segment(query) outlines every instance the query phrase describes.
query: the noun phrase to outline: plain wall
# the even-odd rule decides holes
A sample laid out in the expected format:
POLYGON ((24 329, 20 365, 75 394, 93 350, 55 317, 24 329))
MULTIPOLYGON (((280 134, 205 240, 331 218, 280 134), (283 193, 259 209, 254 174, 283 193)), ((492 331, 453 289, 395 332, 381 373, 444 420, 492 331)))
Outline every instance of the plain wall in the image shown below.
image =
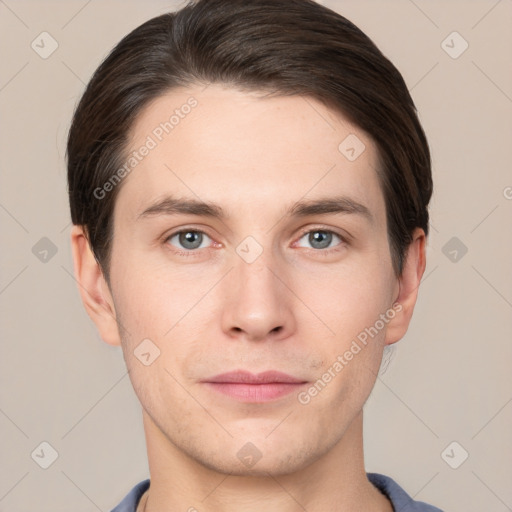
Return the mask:
MULTIPOLYGON (((322 2, 358 24, 400 69, 411 91, 432 148, 435 191, 432 203, 427 266, 412 324, 405 338, 399 342, 387 370, 381 374, 365 409, 365 454, 367 470, 385 473, 398 481, 414 497, 454 512, 512 510, 512 378, 511 374, 512 292, 512 154, 512 2, 435 0, 339 1, 322 2), (461 37, 470 45, 457 59, 452 57, 465 45, 461 37)), ((0 281, 1 338, 0 375, 0 512, 109 511, 148 471, 140 408, 127 375, 120 349, 103 344, 83 309, 73 276, 69 239, 70 225, 66 191, 65 141, 73 109, 91 75, 108 51, 128 32, 146 20, 181 5, 167 1, 4 1, 0 2, 1 65, 0 80, 1 143, 0 226, 2 243, 0 281), (47 469, 42 469, 30 455, 46 441, 58 452, 58 459, 47 469), (58 43, 56 51, 44 60, 30 45, 46 30, 58 43)))

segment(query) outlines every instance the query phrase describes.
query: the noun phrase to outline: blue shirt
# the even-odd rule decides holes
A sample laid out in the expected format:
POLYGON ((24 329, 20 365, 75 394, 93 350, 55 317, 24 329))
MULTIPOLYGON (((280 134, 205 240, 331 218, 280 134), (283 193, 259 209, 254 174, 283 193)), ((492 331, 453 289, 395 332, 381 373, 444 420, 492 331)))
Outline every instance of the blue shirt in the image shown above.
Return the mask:
MULTIPOLYGON (((367 473, 368 480, 389 499, 393 506, 395 512, 443 512, 440 509, 422 502, 413 500, 393 479, 384 475, 376 473, 367 473)), ((149 488, 150 480, 148 479, 136 485, 117 507, 110 512, 135 512, 140 499, 145 491, 149 488)))

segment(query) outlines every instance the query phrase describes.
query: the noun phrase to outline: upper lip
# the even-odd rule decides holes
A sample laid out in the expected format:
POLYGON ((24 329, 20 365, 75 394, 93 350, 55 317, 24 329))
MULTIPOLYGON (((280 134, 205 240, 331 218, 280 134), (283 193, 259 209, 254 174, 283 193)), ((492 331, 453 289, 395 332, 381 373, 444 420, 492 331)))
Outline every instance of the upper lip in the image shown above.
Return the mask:
POLYGON ((285 373, 277 371, 267 371, 256 374, 242 370, 233 371, 221 374, 206 379, 202 382, 219 383, 233 383, 254 384, 277 383, 304 383, 305 381, 294 377, 285 373))

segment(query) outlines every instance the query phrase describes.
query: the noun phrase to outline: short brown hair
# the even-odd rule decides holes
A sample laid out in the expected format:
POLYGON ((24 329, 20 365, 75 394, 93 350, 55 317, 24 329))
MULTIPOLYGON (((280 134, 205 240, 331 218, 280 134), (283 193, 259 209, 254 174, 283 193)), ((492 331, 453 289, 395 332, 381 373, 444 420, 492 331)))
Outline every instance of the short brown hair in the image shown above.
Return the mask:
POLYGON ((385 200, 389 242, 395 275, 401 275, 404 259, 414 228, 420 227, 428 234, 428 205, 433 189, 429 148, 413 102, 401 74, 366 35, 346 18, 311 0, 198 0, 189 3, 179 11, 158 16, 144 23, 123 38, 100 65, 91 79, 75 111, 67 142, 68 182, 72 222, 84 227, 92 249, 108 280, 114 206, 121 184, 99 200, 94 192, 106 182, 125 161, 130 131, 138 114, 152 100, 178 87, 210 83, 220 83, 247 90, 264 91, 278 95, 304 95, 319 100, 365 131, 377 144, 380 162, 378 173, 385 200))

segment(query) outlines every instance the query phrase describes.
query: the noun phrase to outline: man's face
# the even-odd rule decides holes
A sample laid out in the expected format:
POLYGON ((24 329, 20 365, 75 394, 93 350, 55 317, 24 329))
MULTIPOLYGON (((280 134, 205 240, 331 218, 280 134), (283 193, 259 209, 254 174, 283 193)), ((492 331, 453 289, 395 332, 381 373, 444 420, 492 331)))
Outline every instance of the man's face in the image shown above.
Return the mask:
POLYGON ((374 384, 385 343, 386 321, 398 292, 398 281, 393 273, 388 242, 384 199, 376 173, 378 164, 376 147, 366 134, 312 98, 298 97, 259 98, 257 94, 211 85, 173 91, 150 104, 135 122, 131 142, 132 151, 146 145, 151 148, 125 179, 116 202, 111 265, 111 289, 126 362, 133 385, 155 435, 207 467, 235 474, 288 473, 306 466, 332 449, 361 410, 374 384), (241 370, 256 374, 269 371, 283 372, 297 379, 299 384, 212 384, 213 376, 241 370), (355 211, 289 213, 294 204, 343 198, 366 207, 368 215, 355 211), (213 203, 223 210, 223 217, 172 210, 169 198, 213 203), (167 133, 160 126, 178 109, 179 119, 167 133), (192 96, 198 103, 191 108, 182 108, 192 96), (261 457, 253 467, 247 456, 255 458, 261 457))

